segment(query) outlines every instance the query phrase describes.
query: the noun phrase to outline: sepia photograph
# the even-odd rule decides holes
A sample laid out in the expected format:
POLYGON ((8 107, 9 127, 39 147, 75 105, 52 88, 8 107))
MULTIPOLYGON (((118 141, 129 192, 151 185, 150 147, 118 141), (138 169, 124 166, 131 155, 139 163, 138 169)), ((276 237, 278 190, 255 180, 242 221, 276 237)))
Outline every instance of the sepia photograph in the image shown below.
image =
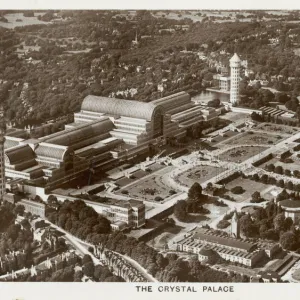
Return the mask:
MULTIPOLYGON (((226 283, 212 288, 211 292, 230 292, 230 283, 300 283, 300 10, 174 9, 144 9, 0 9, 0 282, 50 282, 159 284, 164 283, 226 283)), ((175 287, 159 285, 158 292, 193 292, 194 287, 181 285, 175 287)))

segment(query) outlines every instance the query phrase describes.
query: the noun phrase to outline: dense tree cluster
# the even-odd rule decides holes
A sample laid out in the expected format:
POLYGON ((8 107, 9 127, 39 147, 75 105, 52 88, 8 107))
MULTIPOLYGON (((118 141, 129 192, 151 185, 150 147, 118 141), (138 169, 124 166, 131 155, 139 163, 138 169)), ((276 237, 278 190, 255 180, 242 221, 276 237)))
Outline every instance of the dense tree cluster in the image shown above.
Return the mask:
MULTIPOLYGON (((298 95, 300 90, 299 77, 299 59, 292 50, 292 44, 288 34, 292 30, 299 32, 298 24, 278 24, 259 21, 237 23, 233 22, 218 23, 214 21, 218 16, 205 17, 201 22, 194 22, 188 18, 180 18, 176 20, 166 17, 158 17, 149 12, 139 12, 129 20, 126 16, 114 11, 56 11, 64 22, 17 27, 13 30, 1 28, 0 50, 2 54, 0 61, 0 79, 6 80, 1 88, 8 119, 20 125, 40 123, 79 109, 83 97, 89 94, 105 96, 113 95, 127 99, 131 98, 141 101, 146 101, 183 90, 193 93, 198 93, 211 83, 213 74, 218 70, 212 65, 198 56, 201 51, 206 57, 213 52, 214 60, 228 64, 228 57, 219 52, 231 53, 236 52, 247 58, 255 76, 262 74, 268 78, 272 75, 281 75, 282 79, 272 82, 273 86, 287 95, 275 97, 270 91, 261 89, 257 86, 253 88, 246 86, 246 80, 243 89, 242 105, 256 107, 267 105, 273 100, 278 100, 294 112, 299 106, 293 97, 298 95), (280 30, 280 44, 273 48, 268 45, 268 39, 276 36, 280 30), (136 35, 138 35, 138 45, 132 45, 136 35), (293 81, 286 83, 288 76, 296 77, 293 81), (188 30, 182 30, 181 25, 188 25, 188 30), (17 48, 24 51, 18 56, 16 52, 17 48), (135 94, 128 92, 132 88, 137 90, 135 94), (29 83, 26 89, 24 83, 29 83)), ((51 21, 55 16, 54 11, 49 11, 37 18, 45 22, 51 21)), ((24 12, 24 16, 33 17, 33 12, 24 12)), ((214 100, 208 105, 217 106, 219 102, 214 100)), ((5 21, 5 12, 1 16, 5 21)))
POLYGON ((31 273, 23 274, 19 274, 17 278, 13 280, 16 281, 43 282, 81 282, 87 279, 92 279, 93 281, 104 282, 121 282, 125 281, 121 278, 112 274, 108 267, 99 265, 95 266, 91 259, 91 256, 85 255, 82 259, 78 256, 73 256, 68 258, 68 260, 59 260, 57 264, 54 264, 52 268, 48 269, 44 269, 41 271, 37 270, 37 275, 32 276, 31 273))
POLYGON ((190 188, 188 192, 188 199, 186 200, 180 200, 175 204, 174 209, 174 214, 176 218, 180 221, 188 221, 189 217, 189 213, 206 213, 209 211, 203 207, 203 203, 204 205, 208 198, 208 197, 202 193, 202 188, 200 184, 196 182, 190 188))
POLYGON ((32 248, 33 236, 30 225, 27 219, 25 219, 19 224, 14 224, 17 214, 14 205, 9 203, 5 203, 0 206, 0 218, 1 222, 0 241, 0 256, 3 262, 0 268, 0 273, 4 274, 13 270, 20 269, 32 263, 32 248), (10 254, 10 259, 6 260, 3 256, 10 254))
MULTIPOLYGON (((266 165, 264 168, 269 172, 273 172, 279 174, 283 174, 286 176, 291 177, 300 178, 300 174, 299 170, 292 170, 292 171, 289 169, 288 168, 284 169, 283 168, 281 165, 279 165, 275 167, 275 165, 271 163, 271 164, 266 165)), ((293 162, 293 160, 291 160, 285 159, 285 162, 288 163, 293 162)))
MULTIPOLYGON (((277 241, 279 241, 283 248, 289 250, 295 250, 300 248, 300 231, 295 228, 292 219, 289 217, 285 217, 281 207, 272 201, 267 204, 266 208, 260 207, 256 207, 253 213, 249 214, 245 214, 240 218, 241 230, 243 234, 247 237, 259 237, 263 239, 267 239, 277 241)), ((278 201, 285 199, 290 196, 285 190, 280 194, 278 196, 278 201)))
POLYGON ((16 215, 13 212, 13 206, 8 203, 5 203, 5 205, 1 205, 0 208, 0 233, 5 231, 7 228, 8 227, 14 223, 16 215))
POLYGON ((97 234, 108 233, 110 230, 110 221, 104 217, 100 215, 91 207, 86 205, 84 201, 80 200, 77 200, 73 202, 67 200, 59 206, 57 210, 53 208, 46 211, 48 220, 69 232, 75 236, 84 239, 90 234, 96 233, 97 234))

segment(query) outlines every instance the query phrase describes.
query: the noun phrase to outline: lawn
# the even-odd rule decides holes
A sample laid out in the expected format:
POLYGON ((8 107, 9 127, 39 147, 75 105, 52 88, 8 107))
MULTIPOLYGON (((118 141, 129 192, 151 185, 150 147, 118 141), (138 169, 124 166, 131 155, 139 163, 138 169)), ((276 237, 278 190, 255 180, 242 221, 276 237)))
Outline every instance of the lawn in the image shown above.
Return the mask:
POLYGON ((250 198, 252 194, 256 191, 262 192, 264 190, 269 187, 271 186, 266 184, 265 184, 248 179, 247 179, 240 177, 236 179, 235 179, 227 184, 226 185, 225 187, 227 191, 222 195, 227 195, 234 198, 236 202, 241 202, 245 201, 250 198), (235 194, 231 192, 232 187, 233 188, 237 186, 241 186, 245 191, 241 194, 235 194))
POLYGON ((164 184, 161 179, 161 175, 155 174, 151 176, 150 176, 145 179, 142 179, 133 183, 126 187, 122 190, 117 193, 120 194, 125 194, 131 197, 141 199, 139 200, 154 201, 156 197, 161 197, 159 198, 164 199, 172 195, 170 192, 172 189, 164 184))
MULTIPOLYGON (((235 138, 229 140, 227 144, 243 145, 255 145, 259 144, 270 145, 275 144, 282 140, 283 138, 282 136, 274 134, 259 133, 250 131, 249 131, 239 135, 235 138)), ((227 142, 225 141, 224 141, 225 145, 227 142)))
POLYGON ((190 213, 189 216, 188 220, 184 222, 177 220, 177 218, 173 215, 169 216, 172 218, 177 222, 175 223, 185 228, 187 224, 196 226, 204 225, 208 224, 212 222, 216 219, 223 215, 229 210, 229 206, 216 206, 215 204, 211 203, 207 203, 202 206, 210 212, 206 214, 194 214, 190 213))
MULTIPOLYGON (((244 161, 256 155, 265 150, 266 150, 266 147, 262 146, 240 146, 242 147, 237 147, 226 151, 219 155, 220 160, 224 161, 235 162, 239 163, 244 161)), ((232 141, 232 144, 234 144, 234 141, 232 141)))
POLYGON ((298 130, 297 128, 285 125, 268 123, 263 123, 258 126, 257 125, 257 129, 263 130, 271 132, 274 132, 280 134, 286 134, 291 135, 295 134, 298 130))
POLYGON ((180 182, 186 184, 184 185, 190 186, 194 183, 197 182, 201 184, 202 183, 216 176, 220 173, 225 171, 225 169, 220 167, 211 166, 205 165, 200 165, 202 166, 197 166, 182 173, 178 175, 176 179, 180 182))
POLYGON ((290 158, 294 161, 290 163, 285 163, 280 161, 278 158, 274 158, 261 165, 260 167, 263 168, 267 165, 274 164, 275 168, 277 166, 282 166, 283 170, 288 169, 291 171, 298 170, 300 170, 300 161, 299 161, 295 159, 293 159, 292 155, 290 158))
POLYGON ((149 245, 155 248, 164 250, 169 241, 177 235, 182 231, 183 227, 178 226, 174 225, 175 226, 165 228, 164 230, 165 231, 160 233, 148 242, 149 245))
POLYGON ((9 14, 5 14, 4 16, 8 21, 7 23, 1 22, 0 23, 0 27, 10 28, 12 29, 16 27, 32 25, 49 24, 51 23, 47 22, 41 21, 37 19, 37 15, 43 15, 44 13, 35 14, 35 17, 25 17, 24 18, 23 13, 11 13, 9 14), (16 21, 19 20, 21 21, 16 21))

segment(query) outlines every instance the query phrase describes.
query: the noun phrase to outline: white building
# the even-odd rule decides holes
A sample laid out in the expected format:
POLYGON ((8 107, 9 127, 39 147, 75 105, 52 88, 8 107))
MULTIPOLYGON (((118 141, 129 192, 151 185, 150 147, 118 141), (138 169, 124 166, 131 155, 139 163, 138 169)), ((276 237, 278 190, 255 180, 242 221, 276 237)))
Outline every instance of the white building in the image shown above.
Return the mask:
POLYGON ((231 237, 225 235, 227 234, 222 234, 209 229, 197 228, 193 235, 184 237, 183 239, 177 242, 177 251, 181 251, 186 252, 197 254, 200 261, 203 261, 213 256, 219 256, 225 260, 230 262, 242 264, 247 266, 252 267, 263 258, 265 254, 264 250, 258 248, 257 243, 253 243, 242 239, 238 239, 231 237))
POLYGON ((230 60, 231 77, 230 88, 230 102, 234 105, 238 104, 239 100, 239 92, 240 74, 241 64, 241 60, 237 54, 235 53, 231 59, 230 60))

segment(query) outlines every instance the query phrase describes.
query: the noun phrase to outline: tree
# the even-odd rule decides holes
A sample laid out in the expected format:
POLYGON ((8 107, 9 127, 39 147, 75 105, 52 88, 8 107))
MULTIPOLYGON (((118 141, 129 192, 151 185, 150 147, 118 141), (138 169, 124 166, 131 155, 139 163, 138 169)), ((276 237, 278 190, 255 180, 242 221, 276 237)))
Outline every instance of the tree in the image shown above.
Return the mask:
POLYGON ((284 188, 282 191, 282 192, 277 195, 276 200, 278 202, 284 200, 289 199, 290 196, 284 188))
POLYGON ((276 185, 276 179, 273 177, 269 177, 268 183, 271 185, 276 185))
POLYGON ((92 257, 90 255, 86 254, 85 254, 82 259, 82 263, 83 265, 89 262, 93 262, 92 257))
POLYGON ((286 183, 286 188, 289 190, 293 190, 294 189, 294 185, 293 182, 289 181, 286 183))
POLYGON ((261 177, 261 179, 260 179, 262 183, 267 184, 268 182, 268 175, 267 174, 263 174, 261 177))
POLYGON ((192 200, 200 200, 202 195, 202 189, 201 185, 197 182, 195 182, 190 188, 188 192, 188 198, 192 200))
POLYGON ((47 204, 50 206, 57 205, 58 203, 57 197, 53 195, 49 195, 47 199, 47 204))
POLYGON ((186 221, 188 215, 187 214, 187 206, 186 201, 182 200, 179 200, 175 205, 174 210, 174 214, 176 218, 180 221, 186 221))
POLYGON ((83 267, 83 272, 86 276, 91 277, 93 277, 95 269, 94 264, 93 262, 88 262, 84 264, 83 267))
POLYGON ((246 191, 242 188, 244 187, 238 186, 234 187, 231 189, 231 191, 232 193, 237 194, 241 194, 245 192, 246 191))
POLYGON ((220 223, 217 224, 217 228, 222 229, 227 228, 230 224, 230 222, 226 220, 222 220, 218 222, 220 223))
POLYGON ((251 198, 252 198, 251 202, 256 203, 260 202, 261 198, 261 196, 259 192, 257 191, 256 191, 252 194, 251 198))
POLYGON ((274 172, 275 168, 274 164, 270 164, 268 165, 267 166, 267 170, 270 172, 274 172))
POLYGON ((253 180, 255 181, 259 181, 259 179, 260 179, 258 174, 256 172, 253 176, 253 180))
POLYGON ((283 170, 282 166, 276 166, 274 172, 275 170, 275 173, 279 174, 283 174, 283 170))
POLYGON ((221 103, 220 99, 215 99, 208 101, 207 106, 210 107, 218 108, 219 107, 221 103))
POLYGON ((31 226, 28 220, 29 219, 24 218, 26 219, 23 219, 20 223, 25 230, 30 230, 31 228, 31 226))
POLYGON ((284 172, 285 175, 287 176, 291 176, 291 171, 289 169, 285 169, 284 172))
POLYGON ((284 180, 283 179, 279 179, 277 183, 278 186, 282 188, 284 188, 284 180))
POLYGON ((284 233, 280 236, 280 243, 283 248, 287 250, 295 250, 295 249, 297 246, 298 240, 297 242, 297 237, 294 232, 289 231, 284 233))
POLYGON ((75 272, 74 277, 74 282, 81 282, 81 280, 83 276, 83 272, 80 270, 79 270, 75 272))
POLYGON ((290 230, 291 226, 292 228, 293 222, 292 218, 288 217, 285 219, 285 230, 290 230))
POLYGON ((270 228, 266 225, 268 224, 262 224, 261 226, 260 224, 259 231, 260 237, 265 239, 266 237, 267 239, 267 233, 269 229, 270 228))
POLYGON ((250 237, 255 235, 255 227, 251 218, 250 215, 246 214, 240 218, 240 227, 242 232, 245 236, 250 237))
POLYGON ((267 218, 267 214, 264 208, 260 207, 257 207, 252 214, 252 216, 255 220, 260 221, 262 220, 262 222, 258 223, 261 225, 267 223, 265 222, 267 218))
POLYGON ((18 204, 15 209, 15 213, 18 215, 23 216, 25 211, 25 209, 24 205, 18 204))
POLYGON ((285 221, 285 217, 283 213, 277 215, 276 216, 273 221, 275 230, 280 231, 284 231, 286 227, 285 228, 286 224, 285 221))

